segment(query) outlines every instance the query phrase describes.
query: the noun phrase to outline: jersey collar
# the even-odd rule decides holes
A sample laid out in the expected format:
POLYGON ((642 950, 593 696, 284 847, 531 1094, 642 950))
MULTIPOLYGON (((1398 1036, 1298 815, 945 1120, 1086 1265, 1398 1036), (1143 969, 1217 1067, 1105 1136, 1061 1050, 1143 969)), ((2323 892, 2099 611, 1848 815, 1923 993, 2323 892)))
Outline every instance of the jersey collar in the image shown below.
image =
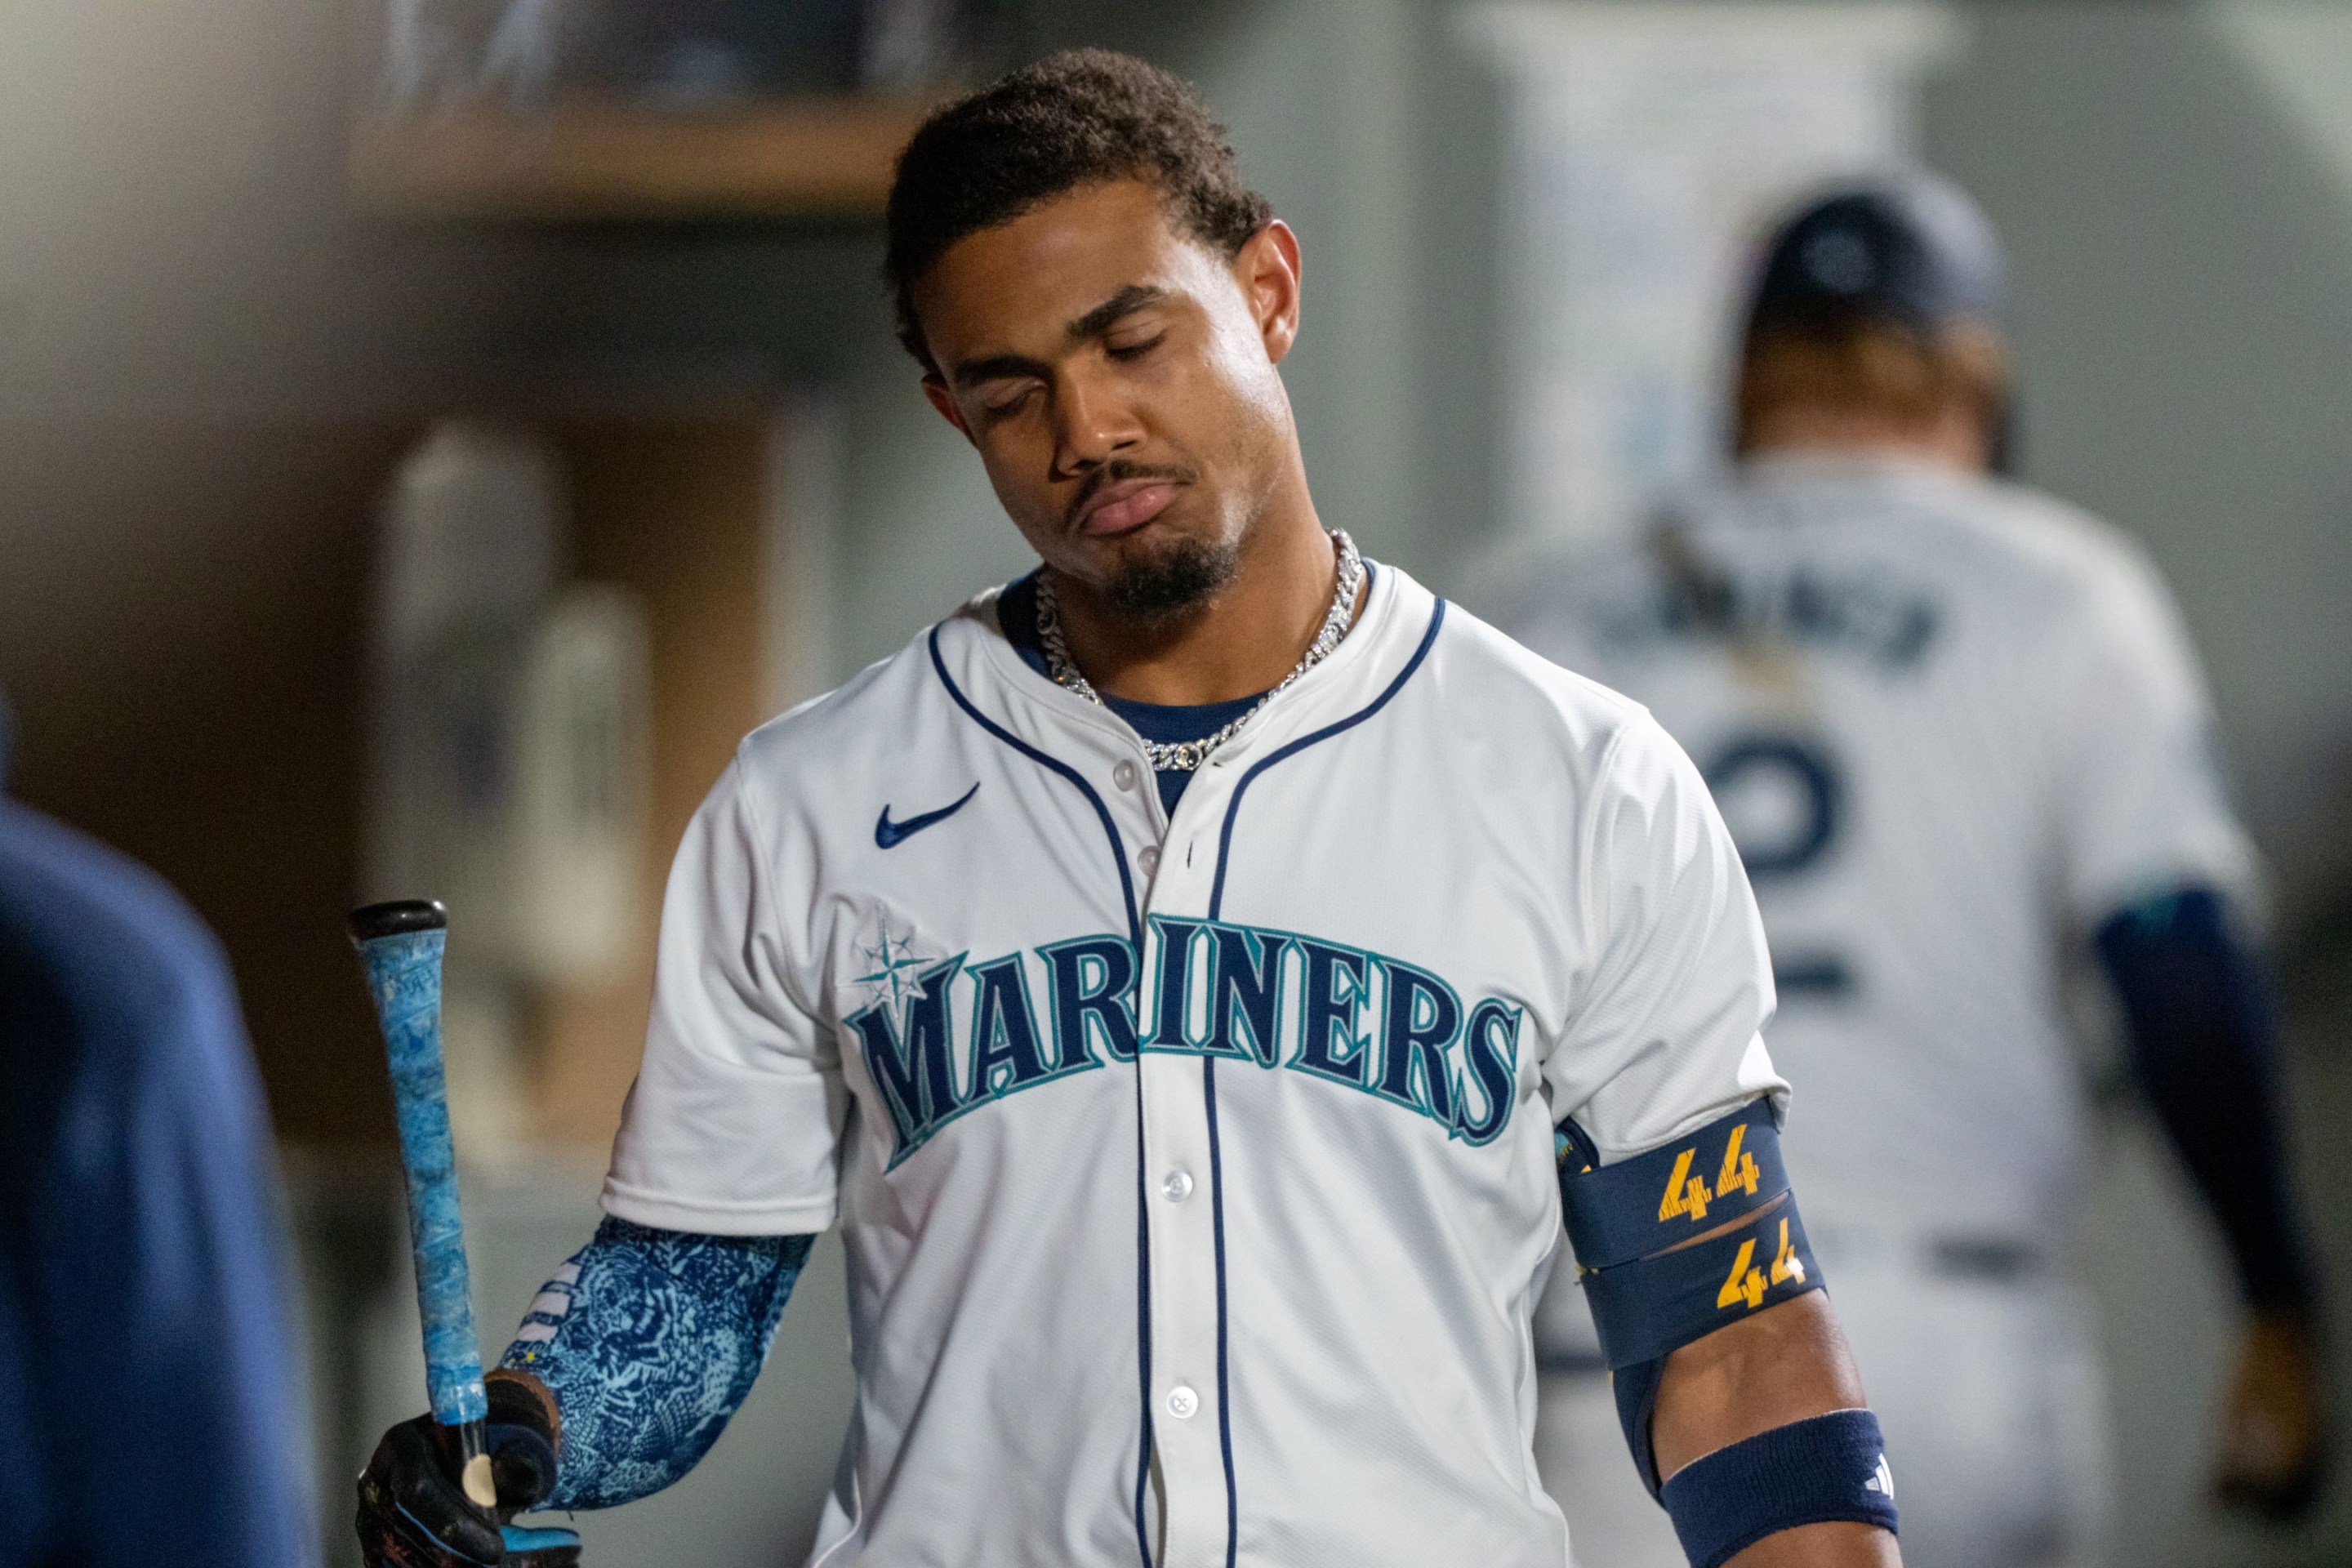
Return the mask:
POLYGON ((1974 488, 1986 482, 1984 477, 1928 459, 1890 450, 1843 450, 1817 449, 1780 451, 1747 458, 1739 467, 1738 477, 1744 486, 1769 489, 1816 486, 1916 488, 1943 490, 1974 488))
MULTIPOLYGON (((1377 563, 1355 626, 1330 655, 1279 696, 1216 753, 1219 761, 1234 761, 1340 715, 1376 689, 1411 657, 1433 601, 1428 592, 1391 564, 1377 563)), ((996 610, 1002 588, 992 588, 961 606, 940 626, 941 642, 962 682, 987 691, 991 704, 1026 708, 1035 718, 1140 752, 1133 731, 1114 713, 1062 687, 1030 667, 1003 633, 996 610)))

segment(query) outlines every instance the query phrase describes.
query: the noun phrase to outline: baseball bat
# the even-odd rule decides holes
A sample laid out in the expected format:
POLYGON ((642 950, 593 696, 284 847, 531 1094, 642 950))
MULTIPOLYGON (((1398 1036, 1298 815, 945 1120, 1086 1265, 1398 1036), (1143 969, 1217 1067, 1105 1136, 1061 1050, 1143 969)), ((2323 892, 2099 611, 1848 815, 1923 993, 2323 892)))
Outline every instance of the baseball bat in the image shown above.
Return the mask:
POLYGON ((442 1058, 441 984, 447 917, 439 902, 410 900, 373 904, 355 910, 349 918, 349 931, 362 957, 387 1049, 406 1184, 407 1204, 431 1409, 454 1471, 468 1499, 487 1510, 496 1500, 487 1441, 485 1388, 474 1322, 442 1058))

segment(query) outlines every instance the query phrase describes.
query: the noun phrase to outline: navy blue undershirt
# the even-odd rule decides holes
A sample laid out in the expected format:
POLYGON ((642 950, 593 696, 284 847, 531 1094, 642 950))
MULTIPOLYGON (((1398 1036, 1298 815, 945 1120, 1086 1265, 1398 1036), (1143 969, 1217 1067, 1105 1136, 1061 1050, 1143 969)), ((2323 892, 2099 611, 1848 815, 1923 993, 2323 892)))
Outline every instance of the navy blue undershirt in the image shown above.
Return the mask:
POLYGON ((2189 887, 2116 913, 2096 931, 2095 946, 2122 1005, 2132 1059, 2141 1088, 2215 1214, 2249 1305, 2263 1309, 2308 1310, 2316 1299, 2317 1279, 2286 1162, 2285 1091, 2268 981, 2257 954, 2234 933, 2222 896, 2208 887, 2189 887))
MULTIPOLYGON (((1144 739, 1160 744, 1175 744, 1204 738, 1244 713, 1260 700, 1262 693, 1224 701, 1195 705, 1167 705, 1142 703, 1103 694, 1104 704, 1144 739)), ((1036 630, 1036 574, 1031 573, 1008 585, 999 599, 998 616, 1003 634, 1032 668, 1051 679, 1051 671, 1036 630)), ((1193 774, 1187 770, 1157 770, 1156 781, 1164 809, 1171 814, 1193 774)))

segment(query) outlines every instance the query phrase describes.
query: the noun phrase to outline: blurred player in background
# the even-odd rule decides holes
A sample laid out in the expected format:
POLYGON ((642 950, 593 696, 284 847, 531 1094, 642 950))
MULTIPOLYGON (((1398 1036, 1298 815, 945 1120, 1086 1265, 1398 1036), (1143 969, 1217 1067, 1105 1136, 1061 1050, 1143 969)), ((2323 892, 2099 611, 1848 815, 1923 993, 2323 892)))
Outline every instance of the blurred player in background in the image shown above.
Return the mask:
MULTIPOLYGON (((1780 228, 1754 289, 1738 374, 1734 481, 1675 510, 1621 557, 1540 580, 1503 623, 1531 647, 1645 702, 1700 764, 1736 836, 1765 914, 1781 1004, 1769 1045, 1801 1096, 1803 1139, 1790 1161, 1901 1484, 1906 1559, 1920 1568, 2026 1568, 2094 1554, 2104 1473, 2087 1323, 2067 1249, 2088 1194, 2085 1098, 2061 995, 2068 967, 2087 950, 2113 984, 2137 1079, 2221 1226, 2249 1312, 2219 1459, 2221 1498, 2255 1511, 2292 1516, 2316 1492, 2326 1436, 2312 1268, 2289 1193, 2270 1000, 2247 938, 2253 858, 2218 781, 2202 679, 2176 609, 2150 562, 2116 530, 2005 478, 2010 363, 1997 240, 1965 195, 1920 179, 1852 190, 1812 203, 1780 228)), ((1580 1558, 1601 1568, 1634 1568, 1661 1557, 1582 1532, 1580 1558)))
MULTIPOLYGON (((310 1482, 310 1451, 281 1209, 266 1114, 228 970, 215 941, 177 896, 144 868, 1 795, 0 802, 0 1568, 203 1568, 315 1563, 318 1545, 310 1482)), ((0 777, 5 777, 6 712, 0 707, 0 777)))

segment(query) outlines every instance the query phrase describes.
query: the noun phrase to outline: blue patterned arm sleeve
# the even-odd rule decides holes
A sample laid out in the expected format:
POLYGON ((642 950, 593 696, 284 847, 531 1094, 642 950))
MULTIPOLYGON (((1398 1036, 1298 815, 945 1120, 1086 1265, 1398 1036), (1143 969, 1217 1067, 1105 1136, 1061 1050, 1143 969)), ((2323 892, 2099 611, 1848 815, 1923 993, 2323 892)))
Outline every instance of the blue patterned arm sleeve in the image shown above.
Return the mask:
POLYGON ((680 1479, 708 1451, 754 1384, 814 1237, 744 1237, 687 1234, 654 1229, 607 1217, 590 1244, 562 1267, 533 1303, 501 1365, 534 1374, 554 1395, 562 1421, 555 1487, 542 1506, 567 1510, 613 1507, 651 1494, 680 1479))

